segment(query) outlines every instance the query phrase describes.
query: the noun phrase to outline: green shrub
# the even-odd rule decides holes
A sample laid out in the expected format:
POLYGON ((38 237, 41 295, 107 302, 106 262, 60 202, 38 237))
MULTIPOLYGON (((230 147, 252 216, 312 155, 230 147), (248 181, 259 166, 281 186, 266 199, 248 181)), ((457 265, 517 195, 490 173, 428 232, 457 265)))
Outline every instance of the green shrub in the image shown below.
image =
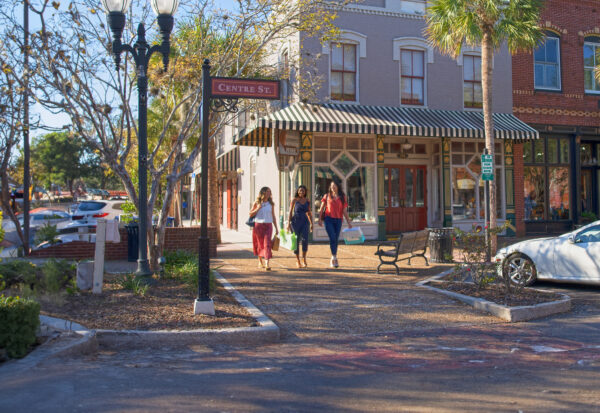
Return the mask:
POLYGON ((150 285, 144 283, 144 281, 136 277, 132 274, 127 274, 122 277, 118 279, 118 283, 120 284, 123 289, 132 291, 136 295, 145 296, 146 293, 150 285))
POLYGON ((2 276, 7 288, 20 284, 36 284, 36 275, 37 269, 36 265, 24 260, 13 260, 0 263, 0 275, 2 276))
POLYGON ((35 343, 37 330, 39 326, 39 321, 40 305, 34 301, 17 297, 8 297, 0 296, 0 348, 6 349, 8 357, 19 358, 26 356, 29 347, 35 343))
POLYGON ((56 225, 52 225, 47 221, 42 227, 38 228, 35 238, 35 243, 38 245, 44 242, 49 242, 52 246, 60 241, 56 238, 59 234, 56 225))
POLYGON ((41 269, 42 271, 42 276, 40 280, 40 289, 45 292, 50 293, 57 293, 69 285, 71 280, 75 278, 76 272, 76 265, 65 260, 50 259, 44 263, 41 269))
MULTIPOLYGON (((169 251, 164 253, 166 261, 165 265, 164 278, 168 278, 180 280, 187 285, 191 290, 196 291, 198 288, 198 255, 181 249, 176 251, 169 251)), ((210 269, 210 289, 214 291, 216 284, 214 276, 214 270, 210 269)))

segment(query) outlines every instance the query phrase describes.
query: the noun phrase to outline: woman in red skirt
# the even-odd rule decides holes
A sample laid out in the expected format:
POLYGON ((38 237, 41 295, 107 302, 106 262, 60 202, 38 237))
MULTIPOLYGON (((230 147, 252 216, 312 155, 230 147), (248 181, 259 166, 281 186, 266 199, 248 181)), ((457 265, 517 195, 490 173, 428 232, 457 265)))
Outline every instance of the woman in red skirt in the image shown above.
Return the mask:
POLYGON ((253 249, 254 255, 258 257, 259 263, 259 268, 263 268, 268 271, 272 269, 268 263, 272 256, 271 244, 274 225, 276 234, 278 231, 271 191, 269 187, 262 187, 260 192, 250 212, 250 217, 254 217, 253 238, 253 249), (265 261, 263 263, 263 257, 265 261))

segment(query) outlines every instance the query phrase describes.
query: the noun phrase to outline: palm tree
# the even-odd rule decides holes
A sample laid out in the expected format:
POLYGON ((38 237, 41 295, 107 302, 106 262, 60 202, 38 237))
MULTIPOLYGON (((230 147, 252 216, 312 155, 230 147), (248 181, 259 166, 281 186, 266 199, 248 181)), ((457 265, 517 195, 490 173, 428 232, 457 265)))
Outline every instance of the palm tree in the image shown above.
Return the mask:
MULTIPOLYGON (((494 156, 492 104, 492 53, 505 43, 512 54, 533 49, 544 36, 539 23, 542 4, 542 0, 432 0, 427 10, 427 23, 426 34, 432 44, 443 53, 456 58, 460 55, 463 45, 479 46, 481 50, 483 109, 487 152, 494 156)), ((490 228, 497 228, 496 192, 496 182, 491 180, 490 197, 490 228)), ((496 237, 492 236, 492 253, 496 248, 496 237)))

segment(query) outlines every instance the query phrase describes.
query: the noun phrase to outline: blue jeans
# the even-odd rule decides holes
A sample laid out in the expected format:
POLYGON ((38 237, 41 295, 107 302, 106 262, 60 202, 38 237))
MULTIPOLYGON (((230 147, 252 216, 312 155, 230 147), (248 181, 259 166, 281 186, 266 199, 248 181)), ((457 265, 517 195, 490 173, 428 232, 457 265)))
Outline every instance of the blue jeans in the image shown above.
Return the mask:
POLYGON ((331 252, 333 256, 337 256, 338 242, 339 236, 341 231, 342 223, 342 218, 333 218, 326 215, 324 222, 325 228, 329 238, 331 252))

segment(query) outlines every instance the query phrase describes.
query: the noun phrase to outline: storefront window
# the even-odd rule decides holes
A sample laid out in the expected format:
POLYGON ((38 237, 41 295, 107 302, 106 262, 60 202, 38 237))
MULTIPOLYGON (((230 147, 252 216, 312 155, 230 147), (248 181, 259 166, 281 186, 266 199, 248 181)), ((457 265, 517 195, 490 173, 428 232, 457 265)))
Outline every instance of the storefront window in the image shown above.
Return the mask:
MULTIPOLYGON (((313 194, 315 213, 317 213, 323 196, 327 193, 330 183, 334 178, 341 186, 347 197, 349 215, 352 220, 358 222, 375 222, 376 216, 375 183, 375 143, 372 137, 363 138, 349 137, 315 137, 315 143, 317 139, 319 145, 315 144, 314 157, 314 190, 313 194)), ((390 201, 385 193, 385 205, 390 201)), ((392 202, 398 202, 397 196, 392 202)))
MULTIPOLYGON (((454 141, 451 146, 452 150, 452 212, 454 221, 467 220, 483 220, 485 216, 485 207, 484 198, 485 187, 484 182, 481 178, 481 155, 484 149, 484 142, 460 142, 454 141)), ((495 144, 494 150, 496 154, 495 160, 496 205, 498 218, 504 218, 503 197, 504 181, 502 148, 501 144, 495 144)))
POLYGON ((544 220, 545 202, 545 167, 536 167, 526 166, 524 169, 524 190, 525 196, 524 200, 525 212, 525 220, 544 220))
MULTIPOLYGON (((533 142, 525 142, 523 148, 525 166, 524 167, 524 216, 526 221, 547 220, 570 220, 570 192, 569 139, 557 137, 544 137, 533 142), (534 156, 526 156, 530 153, 534 156)), ((591 145, 587 148, 588 152, 584 156, 582 144, 582 164, 589 152, 591 161, 591 145)))
POLYGON ((368 183, 374 182, 374 166, 367 167, 358 167, 347 179, 348 210, 349 216, 353 221, 363 222, 366 221, 373 221, 375 217, 374 185, 368 183))

